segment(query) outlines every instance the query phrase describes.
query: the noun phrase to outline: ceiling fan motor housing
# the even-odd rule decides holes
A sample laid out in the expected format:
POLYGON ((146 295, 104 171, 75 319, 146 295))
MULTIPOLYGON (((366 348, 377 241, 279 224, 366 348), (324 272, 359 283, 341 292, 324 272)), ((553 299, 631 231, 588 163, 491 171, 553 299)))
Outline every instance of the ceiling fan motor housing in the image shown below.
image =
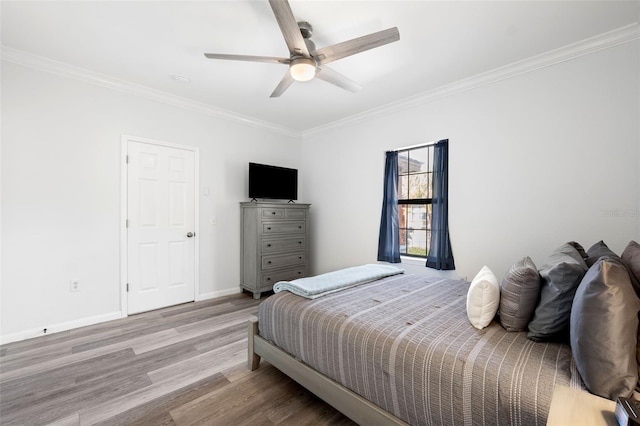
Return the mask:
POLYGON ((309 22, 305 21, 299 21, 297 23, 303 37, 303 38, 307 39, 311 37, 313 32, 313 28, 311 24, 309 22))
POLYGON ((310 54, 314 53, 316 49, 315 43, 310 39, 312 35, 313 31, 313 27, 309 22, 305 21, 299 21, 297 23, 306 46, 310 54))

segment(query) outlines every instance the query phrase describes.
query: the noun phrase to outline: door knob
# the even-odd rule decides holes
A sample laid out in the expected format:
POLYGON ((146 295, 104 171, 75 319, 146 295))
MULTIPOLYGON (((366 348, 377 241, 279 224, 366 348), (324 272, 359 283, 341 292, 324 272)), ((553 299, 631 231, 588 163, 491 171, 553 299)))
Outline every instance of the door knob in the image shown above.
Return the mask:
POLYGON ((195 233, 189 232, 185 235, 189 238, 193 238, 191 237, 195 236, 195 233))

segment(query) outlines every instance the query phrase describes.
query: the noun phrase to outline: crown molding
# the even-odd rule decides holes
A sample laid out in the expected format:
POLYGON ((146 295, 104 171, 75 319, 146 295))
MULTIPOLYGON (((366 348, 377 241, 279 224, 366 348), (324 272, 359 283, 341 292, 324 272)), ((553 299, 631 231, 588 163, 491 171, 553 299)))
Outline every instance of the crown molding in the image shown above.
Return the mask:
POLYGON ((557 64, 633 41, 640 38, 640 24, 636 22, 629 25, 538 55, 516 62, 415 95, 401 100, 316 127, 302 132, 303 139, 320 134, 324 132, 395 113, 463 92, 531 72, 539 69, 557 64))
POLYGON ((297 138, 307 138, 328 131, 395 113, 453 95, 517 76, 636 40, 640 38, 640 24, 637 22, 539 55, 516 62, 446 85, 338 120, 300 132, 265 121, 133 83, 75 66, 4 46, 0 46, 0 58, 5 61, 137 96, 185 109, 198 113, 270 131, 297 138))
POLYGON ((192 100, 140 85, 82 68, 2 45, 0 49, 0 57, 4 61, 69 78, 79 81, 103 87, 159 102, 198 113, 246 125, 263 129, 297 138, 301 136, 300 132, 265 121, 192 100))

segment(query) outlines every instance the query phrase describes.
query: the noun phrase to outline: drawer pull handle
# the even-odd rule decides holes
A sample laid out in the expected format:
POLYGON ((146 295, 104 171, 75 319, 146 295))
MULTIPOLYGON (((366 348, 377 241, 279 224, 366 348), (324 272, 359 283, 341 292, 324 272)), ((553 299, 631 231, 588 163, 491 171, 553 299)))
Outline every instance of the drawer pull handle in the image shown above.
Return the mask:
POLYGON ((299 241, 299 244, 302 244, 302 241, 299 241))
POLYGON ((271 247, 271 244, 267 244, 267 247, 271 247))
POLYGON ((301 275, 301 272, 299 270, 298 275, 301 275))
POLYGON ((267 277, 267 281, 270 281, 272 279, 269 277, 267 277))
POLYGON ((273 210, 272 215, 276 215, 276 212, 274 211, 273 210))
POLYGON ((269 261, 268 260, 267 264, 271 264, 273 262, 269 261))
POLYGON ((271 227, 267 227, 267 230, 271 230, 271 227))
POLYGON ((299 229, 302 229, 302 226, 299 226, 299 229))
POLYGON ((299 259, 302 259, 301 255, 300 257, 299 255, 299 259))

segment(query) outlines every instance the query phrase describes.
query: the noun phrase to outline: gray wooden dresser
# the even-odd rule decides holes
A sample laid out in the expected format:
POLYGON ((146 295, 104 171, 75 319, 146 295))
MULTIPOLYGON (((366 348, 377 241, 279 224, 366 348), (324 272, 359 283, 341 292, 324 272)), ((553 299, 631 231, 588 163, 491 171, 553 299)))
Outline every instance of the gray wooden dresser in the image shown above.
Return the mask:
POLYGON ((309 233, 308 216, 310 204, 290 204, 270 202, 242 202, 241 207, 242 214, 241 257, 241 287, 246 290, 252 292, 255 299, 259 299, 262 292, 271 291, 274 284, 280 281, 287 281, 308 276, 309 270, 309 233))

